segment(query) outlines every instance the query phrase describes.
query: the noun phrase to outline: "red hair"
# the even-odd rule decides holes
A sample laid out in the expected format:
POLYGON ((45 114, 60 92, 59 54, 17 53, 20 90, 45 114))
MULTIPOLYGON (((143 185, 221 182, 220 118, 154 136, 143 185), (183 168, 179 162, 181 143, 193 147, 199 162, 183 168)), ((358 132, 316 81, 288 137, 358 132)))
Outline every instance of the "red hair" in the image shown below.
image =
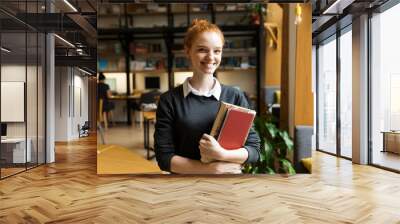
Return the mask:
POLYGON ((224 42, 224 36, 222 32, 217 25, 211 23, 204 19, 194 19, 191 24, 186 33, 184 39, 184 46, 186 49, 190 49, 193 42, 196 37, 200 34, 204 32, 216 32, 220 37, 222 41, 223 44, 224 42))

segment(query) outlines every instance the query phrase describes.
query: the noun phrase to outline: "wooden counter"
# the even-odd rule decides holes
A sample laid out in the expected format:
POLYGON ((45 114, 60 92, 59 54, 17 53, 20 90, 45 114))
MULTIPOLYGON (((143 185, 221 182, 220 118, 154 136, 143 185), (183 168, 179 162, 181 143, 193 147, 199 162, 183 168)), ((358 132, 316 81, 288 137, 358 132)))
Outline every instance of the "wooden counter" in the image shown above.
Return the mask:
POLYGON ((120 146, 114 145, 99 145, 97 152, 97 173, 100 174, 161 174, 161 171, 157 165, 153 162, 147 160, 141 156, 126 148, 120 146))

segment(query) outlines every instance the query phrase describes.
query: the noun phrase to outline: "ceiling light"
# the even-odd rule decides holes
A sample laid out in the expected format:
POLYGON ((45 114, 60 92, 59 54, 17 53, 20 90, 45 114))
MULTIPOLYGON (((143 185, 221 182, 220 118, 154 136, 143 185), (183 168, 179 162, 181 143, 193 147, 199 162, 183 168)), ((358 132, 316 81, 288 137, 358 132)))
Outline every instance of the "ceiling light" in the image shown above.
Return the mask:
POLYGON ((77 48, 76 51, 78 55, 85 55, 87 54, 84 54, 84 53, 83 49, 79 48, 77 48))
POLYGON ((74 45, 70 42, 60 36, 56 34, 53 35, 62 41, 66 44, 73 48, 75 48, 75 45, 74 45))
POLYGON ((301 23, 302 19, 302 9, 299 3, 297 3, 295 7, 295 22, 293 22, 297 25, 301 23))
POLYGON ((12 51, 4 47, 1 47, 1 49, 0 47, 1 51, 3 51, 7 53, 10 53, 12 51))
POLYGON ((327 14, 331 14, 335 15, 338 14, 342 14, 344 9, 346 8, 354 2, 356 0, 336 0, 323 11, 322 14, 326 15, 327 14))
POLYGON ((78 10, 67 0, 63 0, 65 4, 67 4, 74 12, 78 12, 78 10))
POLYGON ((91 73, 85 70, 78 67, 78 71, 79 70, 84 73, 88 75, 93 75, 91 73))

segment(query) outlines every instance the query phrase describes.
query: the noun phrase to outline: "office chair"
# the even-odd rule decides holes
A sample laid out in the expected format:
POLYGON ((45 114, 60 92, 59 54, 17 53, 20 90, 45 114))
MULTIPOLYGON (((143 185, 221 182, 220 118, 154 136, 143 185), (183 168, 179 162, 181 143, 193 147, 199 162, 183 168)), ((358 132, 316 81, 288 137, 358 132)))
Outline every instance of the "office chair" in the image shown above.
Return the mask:
POLYGON ((78 123, 78 128, 79 138, 84 137, 85 137, 89 136, 89 132, 90 128, 89 121, 85 121, 84 125, 81 128, 79 124, 78 123))

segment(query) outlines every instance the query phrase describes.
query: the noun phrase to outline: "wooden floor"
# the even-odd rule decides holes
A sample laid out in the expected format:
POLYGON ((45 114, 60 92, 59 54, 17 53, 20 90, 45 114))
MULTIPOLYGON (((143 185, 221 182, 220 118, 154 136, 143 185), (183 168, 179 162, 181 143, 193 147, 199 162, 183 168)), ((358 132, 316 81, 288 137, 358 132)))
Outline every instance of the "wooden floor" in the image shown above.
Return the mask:
POLYGON ((1 176, 2 178, 18 173, 26 170, 25 167, 23 168, 0 168, 1 170, 1 176))
POLYGON ((173 223, 382 223, 400 223, 400 175, 368 166, 352 165, 350 161, 340 159, 321 153, 314 153, 313 175, 296 175, 288 178, 279 176, 227 176, 223 177, 197 176, 178 176, 168 175, 163 177, 145 176, 96 176, 96 139, 92 137, 67 144, 58 144, 56 152, 57 163, 40 167, 0 181, 0 223, 173 223))
POLYGON ((386 167, 400 171, 400 154, 398 154, 390 152, 382 152, 378 150, 375 150, 373 156, 373 162, 374 164, 386 167))

